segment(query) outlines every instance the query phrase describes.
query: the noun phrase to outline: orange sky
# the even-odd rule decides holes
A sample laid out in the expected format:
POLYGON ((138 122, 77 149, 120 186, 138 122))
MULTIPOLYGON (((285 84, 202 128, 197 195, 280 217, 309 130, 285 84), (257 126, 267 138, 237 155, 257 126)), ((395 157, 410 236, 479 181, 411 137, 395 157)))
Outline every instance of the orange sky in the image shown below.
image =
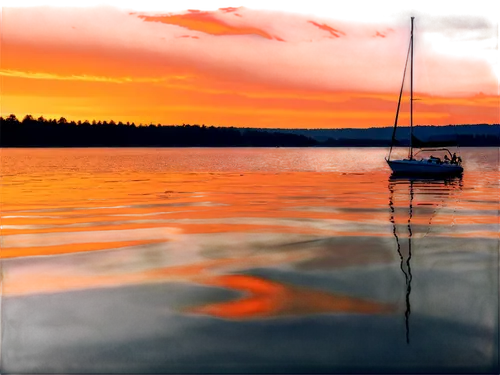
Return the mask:
MULTIPOLYGON (((175 13, 143 13, 126 11, 111 7, 79 8, 31 7, 33 8, 3 8, 0 76, 2 84, 1 115, 6 116, 14 112, 20 119, 26 114, 75 120, 109 120, 142 123, 180 124, 184 123, 229 126, 322 128, 392 126, 409 36, 409 20, 405 18, 391 23, 370 24, 338 19, 320 19, 314 16, 239 8, 222 8, 216 11, 189 10, 175 13)), ((490 61, 474 51, 481 47, 480 40, 491 38, 490 29, 481 26, 479 35, 475 29, 434 29, 424 25, 415 29, 415 91, 419 101, 415 102, 415 124, 499 123, 498 81, 490 61), (449 51, 435 47, 446 37, 458 49, 449 51), (470 35, 479 41, 472 46, 470 35)), ((408 115, 402 113, 402 124, 408 124, 408 115)))

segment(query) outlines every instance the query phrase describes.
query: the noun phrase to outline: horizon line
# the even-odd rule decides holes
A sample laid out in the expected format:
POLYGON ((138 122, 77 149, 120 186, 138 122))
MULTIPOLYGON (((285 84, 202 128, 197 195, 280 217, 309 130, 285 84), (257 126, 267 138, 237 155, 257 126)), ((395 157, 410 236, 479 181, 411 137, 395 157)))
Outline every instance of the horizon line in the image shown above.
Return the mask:
MULTIPOLYGON (((48 122, 57 121, 60 125, 63 118, 66 122, 64 123, 75 123, 75 124, 87 122, 91 125, 95 122, 96 124, 100 122, 101 126, 105 121, 109 126, 112 121, 114 126, 119 124, 133 126, 164 126, 168 127, 177 126, 200 126, 222 128, 249 129, 276 130, 361 130, 376 129, 393 128, 395 125, 387 125, 364 127, 346 127, 304 128, 270 127, 235 126, 231 125, 198 124, 192 124, 186 123, 178 124, 146 123, 141 122, 137 124, 133 121, 128 121, 124 123, 123 121, 116 121, 112 119, 108 120, 95 119, 89 120, 67 120, 63 115, 58 119, 54 117, 45 117, 42 115, 38 117, 34 117, 33 115, 26 115, 20 120, 16 115, 12 113, 4 117, 4 115, 0 115, 0 119, 4 121, 13 115, 19 123, 23 122, 26 117, 30 116, 35 121, 41 118, 48 122)), ((463 123, 459 124, 448 124, 444 125, 426 124, 414 124, 413 127, 439 127, 462 126, 498 126, 500 123, 463 123)), ((396 125, 400 128, 409 128, 411 125, 396 125)))

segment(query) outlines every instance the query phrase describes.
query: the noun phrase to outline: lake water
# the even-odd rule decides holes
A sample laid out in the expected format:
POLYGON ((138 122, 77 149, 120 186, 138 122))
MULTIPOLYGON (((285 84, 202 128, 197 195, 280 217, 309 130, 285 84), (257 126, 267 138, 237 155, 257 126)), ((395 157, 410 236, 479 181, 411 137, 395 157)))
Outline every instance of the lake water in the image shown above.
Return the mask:
POLYGON ((20 373, 197 373, 430 372, 499 372, 499 154, 497 149, 461 149, 465 171, 463 177, 449 180, 393 180, 384 161, 386 149, 274 148, 264 149, 189 148, 178 149, 1 149, 1 197, 2 313, 1 372, 20 373))

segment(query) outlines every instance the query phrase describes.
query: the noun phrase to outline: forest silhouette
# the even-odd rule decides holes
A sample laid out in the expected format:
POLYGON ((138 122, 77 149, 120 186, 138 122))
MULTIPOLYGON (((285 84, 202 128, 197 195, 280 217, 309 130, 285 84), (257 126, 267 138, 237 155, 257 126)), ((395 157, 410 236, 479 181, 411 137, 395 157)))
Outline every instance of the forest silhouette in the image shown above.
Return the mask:
MULTIPOLYGON (((6 118, 0 117, 0 147, 313 147, 385 147, 390 145, 391 136, 373 137, 373 131, 384 135, 390 128, 352 129, 337 129, 337 134, 333 137, 318 137, 318 132, 326 134, 332 130, 324 129, 302 130, 284 129, 260 129, 195 125, 184 124, 180 125, 148 125, 110 121, 69 121, 63 117, 56 119, 35 118, 28 114, 21 121, 12 113, 6 118)), ((461 146, 499 146, 498 125, 486 126, 494 130, 493 134, 479 134, 475 132, 485 126, 462 125, 466 132, 457 133, 457 143, 461 146)), ((418 130, 429 133, 436 132, 437 126, 420 126, 418 130)), ((409 141, 403 137, 399 144, 404 147, 409 141)))

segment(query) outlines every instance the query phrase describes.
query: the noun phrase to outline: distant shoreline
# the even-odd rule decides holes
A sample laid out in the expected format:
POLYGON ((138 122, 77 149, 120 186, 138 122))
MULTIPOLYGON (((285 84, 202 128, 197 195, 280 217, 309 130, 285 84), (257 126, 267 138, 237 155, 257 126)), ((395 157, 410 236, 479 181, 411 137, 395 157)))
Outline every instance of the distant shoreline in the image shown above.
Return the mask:
MULTIPOLYGON (((27 116, 20 122, 14 115, 0 119, 0 148, 131 148, 219 147, 391 147, 393 128, 387 127, 360 129, 276 129, 220 127, 200 125, 158 125, 138 126, 133 123, 109 122, 68 121, 63 118, 56 120, 27 116)), ((500 125, 477 124, 475 125, 447 125, 443 126, 421 125, 414 127, 414 134, 420 137, 445 136, 453 137, 459 147, 500 147, 500 125)), ((396 137, 399 146, 409 146, 409 127, 398 127, 396 137)))

